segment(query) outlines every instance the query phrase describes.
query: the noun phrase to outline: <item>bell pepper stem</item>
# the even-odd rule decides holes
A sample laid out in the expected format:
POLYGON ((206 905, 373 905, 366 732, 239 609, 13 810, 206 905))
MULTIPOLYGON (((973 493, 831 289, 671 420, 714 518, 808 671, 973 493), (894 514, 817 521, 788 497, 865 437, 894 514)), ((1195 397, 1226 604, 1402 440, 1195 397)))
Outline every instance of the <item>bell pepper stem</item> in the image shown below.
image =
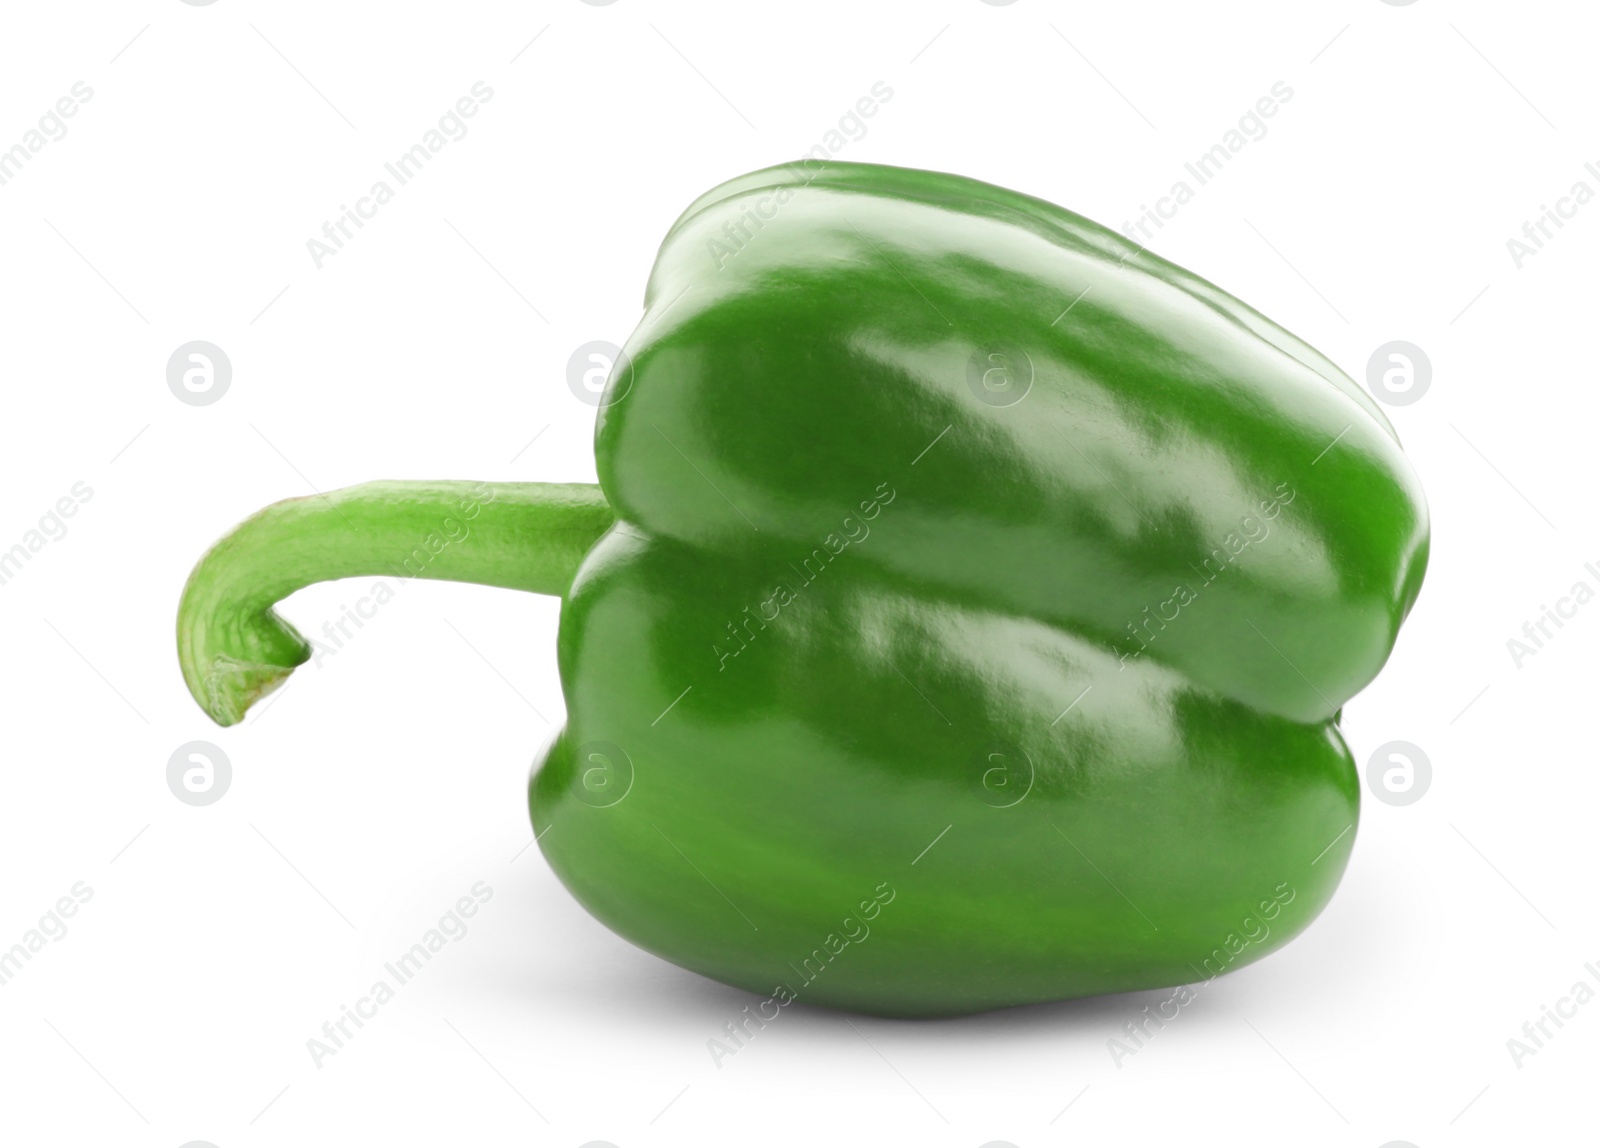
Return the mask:
POLYGON ((273 609, 274 603, 315 582, 358 576, 386 576, 460 581, 563 596, 586 553, 615 521, 598 486, 587 484, 495 484, 460 481, 378 481, 272 504, 245 520, 214 545, 197 564, 184 589, 177 618, 178 654, 185 682, 199 705, 220 726, 236 724, 254 702, 276 689, 312 652, 306 640, 273 609))

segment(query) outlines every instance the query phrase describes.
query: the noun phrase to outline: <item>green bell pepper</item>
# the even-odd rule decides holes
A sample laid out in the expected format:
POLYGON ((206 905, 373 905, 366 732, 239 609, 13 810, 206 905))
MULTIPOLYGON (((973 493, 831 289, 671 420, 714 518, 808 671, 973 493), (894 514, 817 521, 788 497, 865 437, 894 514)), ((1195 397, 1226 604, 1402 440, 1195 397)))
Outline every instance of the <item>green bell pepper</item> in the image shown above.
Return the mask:
POLYGON ((1338 727, 1340 708, 1379 672, 1421 587, 1430 539, 1423 492, 1380 408, 1325 357, 1228 294, 1089 221, 1038 199, 948 174, 838 163, 776 167, 728 182, 691 205, 666 236, 648 286, 644 316, 612 372, 595 431, 600 485, 377 483, 271 506, 227 535, 196 567, 179 608, 179 654, 187 684, 208 715, 227 725, 309 655, 271 605, 313 580, 397 572, 562 595, 558 658, 569 717, 533 774, 529 799, 539 847, 588 911, 630 941, 681 966, 767 997, 888 1015, 929 1016, 1199 981, 1260 958, 1305 928, 1332 896, 1355 839, 1359 779, 1338 727))

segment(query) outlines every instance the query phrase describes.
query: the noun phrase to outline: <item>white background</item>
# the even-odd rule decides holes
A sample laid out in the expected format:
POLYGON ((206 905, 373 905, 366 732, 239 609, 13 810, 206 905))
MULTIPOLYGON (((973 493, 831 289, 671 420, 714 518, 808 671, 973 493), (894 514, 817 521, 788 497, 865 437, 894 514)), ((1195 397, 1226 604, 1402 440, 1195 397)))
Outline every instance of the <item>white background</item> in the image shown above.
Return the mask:
MULTIPOLYGON (((0 25, 0 149, 18 141, 79 80, 94 96, 0 192, 4 386, 0 549, 9 548, 80 480, 94 495, 0 593, 5 753, 0 828, 0 948, 11 946, 79 880, 94 896, 0 993, 0 1140, 37 1145, 617 1144, 1104 1144, 1489 1145, 1572 1142, 1591 1121, 1600 1003, 1588 1005, 1518 1068, 1506 1044, 1600 960, 1595 891, 1594 689, 1600 606, 1587 607, 1518 669, 1505 643, 1600 561, 1594 506, 1594 260, 1600 206, 1587 206, 1518 270, 1505 243, 1600 160, 1593 86, 1594 15, 1577 7, 1476 3, 920 4, 367 3, 129 1, 8 5, 0 25), (567 389, 566 359, 584 341, 626 338, 664 228, 693 197, 728 177, 806 152, 879 80, 895 95, 838 157, 947 169, 1033 193, 1115 226, 1138 214, 1281 79, 1294 97, 1151 245, 1269 313, 1363 380, 1374 348, 1405 338, 1432 360, 1431 390, 1391 414, 1429 493, 1435 536, 1429 581, 1386 671, 1344 714, 1358 762, 1392 739, 1416 743, 1433 762, 1432 788, 1403 809, 1365 798, 1353 863, 1330 909, 1284 951, 1224 979, 1120 1068, 1106 1044, 1158 992, 915 1024, 795 1008, 718 1069, 705 1045, 749 998, 639 953, 586 916, 527 845, 526 769, 563 711, 554 657, 557 603, 483 588, 412 583, 348 644, 235 729, 212 728, 184 691, 173 652, 173 612, 188 568, 217 535, 265 502, 380 477, 592 481, 592 409, 567 389), (481 79, 493 100, 338 256, 316 269, 305 243, 481 79), (305 1045, 477 881, 494 891, 471 927, 320 1069, 305 1045), (213 406, 180 404, 163 377, 172 350, 194 338, 218 343, 233 361, 232 388, 213 406), (168 756, 192 739, 212 740, 232 758, 232 788, 209 808, 180 804, 164 781, 168 756)), ((309 635, 367 589, 366 581, 307 589, 285 611, 309 635)))

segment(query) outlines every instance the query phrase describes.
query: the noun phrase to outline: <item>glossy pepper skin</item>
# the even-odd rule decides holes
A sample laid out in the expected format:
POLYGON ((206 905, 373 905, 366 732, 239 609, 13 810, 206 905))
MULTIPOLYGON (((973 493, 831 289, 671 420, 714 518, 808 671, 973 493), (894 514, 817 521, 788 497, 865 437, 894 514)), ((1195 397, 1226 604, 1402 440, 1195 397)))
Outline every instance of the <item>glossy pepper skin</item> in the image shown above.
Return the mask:
MULTIPOLYGON (((950 174, 838 163, 768 169, 727 183, 693 203, 667 235, 650 280, 644 317, 612 374, 595 437, 602 498, 560 487, 577 510, 539 512, 570 553, 597 537, 565 591, 558 654, 569 719, 536 768, 529 797, 540 848, 574 896, 617 933, 674 963, 767 997, 886 1015, 931 1016, 1200 981, 1262 957, 1305 928, 1332 896, 1356 836, 1359 779, 1337 726, 1339 708, 1378 673, 1419 590, 1429 551, 1421 487, 1378 407, 1328 360, 1231 296, 1091 222, 1039 200, 950 174)), ((215 664, 209 625, 192 624, 187 665, 215 664)), ((346 492, 345 515, 395 500, 389 495, 346 492)), ((436 575, 512 584, 487 566, 436 575)), ((224 594, 193 616, 228 616, 224 594)), ((540 487, 517 487, 528 504, 545 505, 540 487)))

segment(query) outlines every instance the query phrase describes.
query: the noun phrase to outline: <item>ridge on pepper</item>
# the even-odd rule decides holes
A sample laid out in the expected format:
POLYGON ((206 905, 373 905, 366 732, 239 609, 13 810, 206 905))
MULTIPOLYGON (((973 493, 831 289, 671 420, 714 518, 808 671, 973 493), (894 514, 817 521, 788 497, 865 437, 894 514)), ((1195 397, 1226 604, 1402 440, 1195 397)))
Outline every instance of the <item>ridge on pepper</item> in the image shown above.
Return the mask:
POLYGON ((1069 997, 1191 983, 1262 957, 1304 929, 1332 896, 1356 837, 1359 787, 1337 715, 1379 672, 1420 589, 1428 554, 1428 518, 1420 484, 1377 405, 1328 359, 1222 290, 1089 221, 1043 201, 955 175, 838 163, 785 165, 735 179, 695 201, 668 232, 649 280, 644 314, 610 380, 595 429, 599 487, 509 484, 469 499, 467 483, 376 483, 257 515, 201 561, 180 608, 180 653, 191 688, 213 716, 233 720, 305 656, 270 604, 309 581, 369 572, 431 519, 472 509, 478 525, 422 574, 562 595, 558 656, 569 721, 536 765, 529 798, 540 849, 577 900, 620 935, 674 963, 766 997, 890 1015, 946 1015, 1069 997))

